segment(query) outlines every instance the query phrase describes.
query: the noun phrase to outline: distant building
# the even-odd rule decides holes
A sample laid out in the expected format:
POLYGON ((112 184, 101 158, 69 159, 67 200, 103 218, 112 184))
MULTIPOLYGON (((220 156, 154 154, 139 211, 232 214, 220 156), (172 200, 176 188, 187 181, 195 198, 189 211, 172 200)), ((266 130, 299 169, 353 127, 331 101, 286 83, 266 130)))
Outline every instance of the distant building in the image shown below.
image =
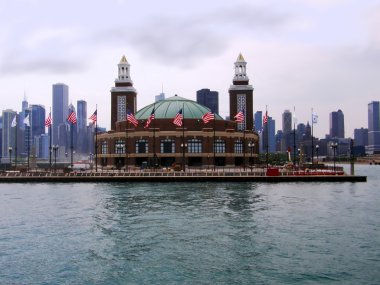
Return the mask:
POLYGON ((43 134, 45 134, 45 109, 43 106, 39 105, 30 105, 31 117, 30 116, 31 137, 34 138, 35 136, 39 136, 43 134))
POLYGON ((301 123, 297 125, 297 129, 296 133, 298 141, 299 140, 303 140, 306 134, 306 128, 305 124, 301 123))
POLYGON ((160 94, 155 96, 155 102, 162 101, 160 100, 165 100, 165 93, 160 93, 160 94))
POLYGON ((285 135, 291 132, 292 130, 292 114, 289 110, 285 110, 282 115, 282 131, 284 135, 285 135))
POLYGON ((16 115, 17 115, 15 111, 9 109, 2 111, 2 119, 3 117, 2 126, 2 154, 3 162, 4 162, 4 158, 9 158, 9 152, 10 148, 14 155, 15 147, 15 132, 14 130, 15 128, 11 126, 12 122, 16 115))
MULTIPOLYGON (((67 118, 68 114, 68 108, 69 88, 66 84, 58 83, 52 86, 52 118, 53 122, 52 126, 53 138, 53 145, 59 144, 63 139, 59 137, 59 132, 58 129, 61 129, 61 125, 66 123, 67 118)), ((62 132, 60 134, 63 135, 62 132)))
POLYGON ((263 127, 262 138, 262 143, 260 147, 261 148, 261 152, 266 152, 267 146, 268 148, 268 152, 272 153, 276 152, 276 141, 275 124, 275 120, 272 119, 272 117, 268 117, 268 122, 266 127, 265 123, 263 127), (267 133, 268 130, 268 135, 267 133))
POLYGON ((333 138, 344 138, 345 136, 344 116, 343 112, 339 109, 338 111, 330 113, 330 137, 333 138))
POLYGON ((79 100, 78 102, 77 100, 77 152, 83 154, 87 154, 88 152, 87 128, 87 102, 83 100, 79 100))
POLYGON ((366 128, 361 128, 359 129, 354 129, 354 135, 355 145, 358 146, 367 146, 368 144, 368 129, 366 128))
POLYGON ((380 153, 380 102, 378 101, 374 101, 368 104, 368 153, 372 154, 379 153, 380 153))
POLYGON ((218 92, 216 91, 212 91, 209 89, 201 89, 196 92, 196 102, 202 105, 207 107, 214 113, 219 114, 219 109, 218 92))
POLYGON ((257 111, 254 116, 254 127, 256 132, 261 132, 262 130, 262 117, 263 119, 262 111, 257 111))

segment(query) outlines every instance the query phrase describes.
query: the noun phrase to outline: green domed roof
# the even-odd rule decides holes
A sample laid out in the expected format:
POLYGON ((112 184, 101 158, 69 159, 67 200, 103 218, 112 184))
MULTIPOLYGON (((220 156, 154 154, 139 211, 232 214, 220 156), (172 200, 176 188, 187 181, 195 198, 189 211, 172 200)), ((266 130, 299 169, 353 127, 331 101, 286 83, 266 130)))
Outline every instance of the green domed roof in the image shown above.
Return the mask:
MULTIPOLYGON (((171 97, 164 100, 159 101, 149 105, 139 110, 135 115, 136 119, 141 119, 139 120, 147 119, 151 114, 154 107, 155 109, 155 119, 171 119, 175 117, 175 116, 181 108, 184 108, 183 113, 185 119, 201 119, 204 114, 210 111, 210 109, 194 101, 186 99, 182 97, 176 95, 171 97)), ((223 118, 217 114, 214 115, 217 120, 223 120, 223 118)))

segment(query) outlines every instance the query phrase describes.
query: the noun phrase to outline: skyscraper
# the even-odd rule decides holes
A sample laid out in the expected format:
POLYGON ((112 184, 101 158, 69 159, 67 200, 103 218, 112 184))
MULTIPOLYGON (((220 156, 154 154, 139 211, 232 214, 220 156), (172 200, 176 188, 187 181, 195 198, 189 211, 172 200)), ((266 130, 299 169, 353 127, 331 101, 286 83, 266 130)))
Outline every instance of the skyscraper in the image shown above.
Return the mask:
POLYGON ((343 112, 339 109, 336 113, 335 111, 330 113, 330 137, 333 138, 343 138, 345 137, 344 116, 343 112))
POLYGON ((368 129, 366 128, 361 128, 359 129, 354 129, 354 135, 355 145, 358 146, 367 146, 368 144, 368 129))
POLYGON ((380 102, 378 101, 374 101, 368 104, 368 152, 371 154, 380 153, 380 102))
POLYGON ((160 94, 155 96, 155 102, 162 101, 160 100, 165 100, 165 93, 161 92, 160 94))
POLYGON ((17 115, 15 111, 8 109, 2 112, 3 123, 2 126, 3 126, 2 130, 2 157, 4 162, 4 158, 9 158, 9 152, 10 148, 11 148, 14 154, 15 148, 15 127, 12 127, 12 122, 16 115, 17 115))
POLYGON ((262 132, 262 111, 257 111, 254 116, 254 123, 255 131, 258 132, 262 132))
POLYGON ((40 105, 30 105, 31 115, 30 121, 31 127, 31 137, 33 138, 40 135, 45 134, 45 110, 44 106, 40 105))
POLYGON ((69 88, 66 84, 58 83, 52 86, 52 116, 53 122, 52 126, 53 138, 53 144, 59 144, 59 141, 63 141, 59 137, 58 130, 61 124, 66 124, 66 120, 68 115, 68 106, 69 88))
POLYGON ((78 102, 77 100, 77 152, 81 153, 82 154, 87 154, 88 152, 87 131, 87 102, 83 100, 79 100, 78 102))
POLYGON ((210 108, 211 112, 219 114, 218 99, 218 95, 219 95, 217 91, 212 91, 209 89, 201 89, 196 92, 196 99, 197 103, 198 103, 209 108, 210 108))
POLYGON ((292 114, 289 110, 285 110, 282 115, 282 129, 284 136, 292 131, 292 114))

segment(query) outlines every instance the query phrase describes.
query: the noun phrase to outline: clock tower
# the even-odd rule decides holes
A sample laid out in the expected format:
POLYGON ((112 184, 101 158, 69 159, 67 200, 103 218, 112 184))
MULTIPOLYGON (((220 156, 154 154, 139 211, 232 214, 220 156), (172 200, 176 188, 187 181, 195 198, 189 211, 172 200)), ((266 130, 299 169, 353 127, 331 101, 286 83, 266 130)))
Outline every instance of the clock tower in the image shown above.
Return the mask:
POLYGON ((237 130, 241 131, 246 130, 253 130, 253 89, 252 85, 249 85, 249 79, 246 73, 246 67, 247 63, 241 53, 240 53, 235 63, 235 74, 233 79, 233 83, 229 89, 230 113, 230 120, 234 120, 234 117, 238 112, 243 111, 244 115, 244 121, 240 123, 237 123, 237 130))
POLYGON ((127 60, 125 56, 123 56, 120 61, 118 65, 118 77, 115 81, 115 87, 111 87, 111 130, 115 130, 117 121, 126 121, 127 110, 136 113, 136 97, 137 93, 135 88, 133 86, 133 82, 130 76, 130 65, 127 60))

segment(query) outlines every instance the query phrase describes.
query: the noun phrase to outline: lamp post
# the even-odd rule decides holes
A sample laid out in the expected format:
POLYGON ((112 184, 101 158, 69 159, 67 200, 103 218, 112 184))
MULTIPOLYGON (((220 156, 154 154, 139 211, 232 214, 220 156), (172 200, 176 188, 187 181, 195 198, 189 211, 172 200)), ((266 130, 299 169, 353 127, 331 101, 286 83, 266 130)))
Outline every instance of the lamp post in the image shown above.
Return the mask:
POLYGON ((336 170, 336 150, 338 146, 338 143, 336 142, 332 142, 331 147, 333 150, 333 161, 334 165, 333 169, 335 173, 336 170))
POLYGON ((10 147, 8 149, 9 153, 9 157, 10 167, 10 171, 12 167, 12 147, 10 147))
POLYGON ((251 166, 251 171, 252 173, 253 165, 253 150, 255 145, 251 140, 248 144, 249 150, 250 148, 250 153, 251 161, 250 160, 251 164, 250 162, 251 166))
POLYGON ((315 147, 316 149, 317 163, 318 166, 319 162, 319 146, 318 143, 315 147))
POLYGON ((185 143, 181 143, 182 153, 182 169, 184 173, 185 171, 185 149, 187 148, 187 144, 185 143))
POLYGON ((54 164, 55 174, 57 171, 57 152, 59 148, 59 146, 57 145, 53 145, 52 148, 53 148, 54 156, 54 164))

